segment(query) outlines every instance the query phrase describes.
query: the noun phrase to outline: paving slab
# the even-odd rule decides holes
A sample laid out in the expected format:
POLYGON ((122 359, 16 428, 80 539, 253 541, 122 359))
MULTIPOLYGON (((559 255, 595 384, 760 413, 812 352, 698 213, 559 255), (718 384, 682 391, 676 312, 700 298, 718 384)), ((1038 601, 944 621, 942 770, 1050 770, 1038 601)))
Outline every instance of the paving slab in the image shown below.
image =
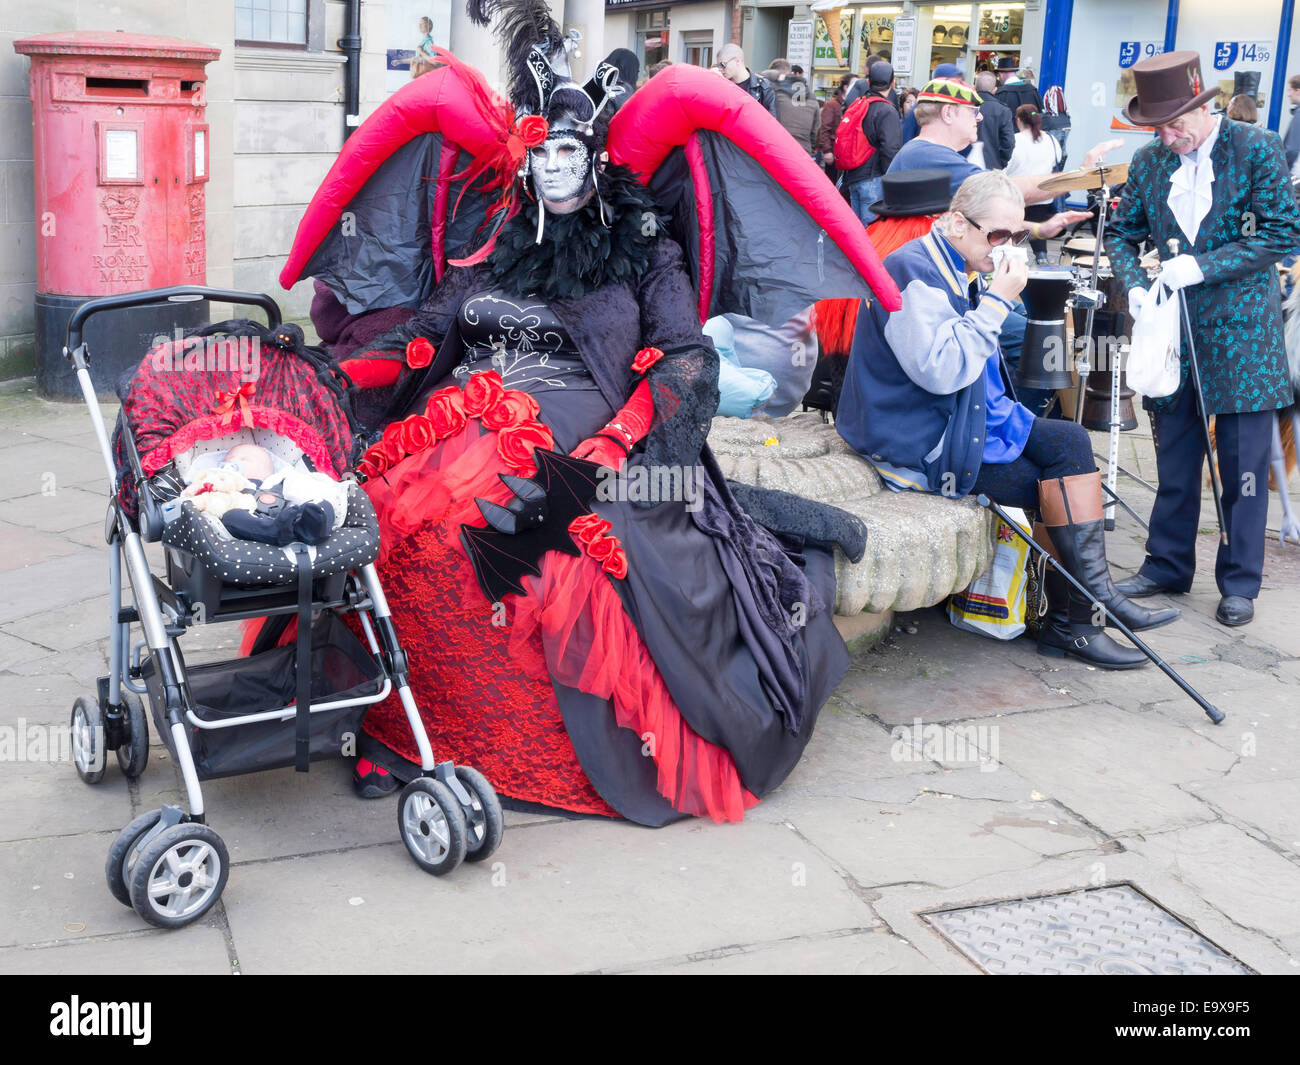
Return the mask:
POLYGON ((640 967, 631 971, 664 975, 738 975, 761 974, 799 975, 926 975, 939 973, 940 969, 912 946, 882 929, 807 937, 748 948, 725 948, 710 955, 640 967))
POLYGON ((864 889, 898 882, 918 882, 950 887, 998 872, 1005 872, 1034 865, 1045 855, 1097 847, 1103 837, 1053 804, 1029 801, 1004 803, 925 793, 907 805, 890 806, 858 800, 836 804, 806 805, 789 815, 798 831, 848 872, 864 889), (933 844, 938 838, 945 841, 941 848, 933 844))
POLYGON ((1283 857, 1234 826, 1214 822, 1171 834, 1164 833, 1125 840, 1126 846, 1163 869, 1203 897, 1210 904, 1238 924, 1274 938, 1300 934, 1300 865, 1283 857))
POLYGON ((34 948, 17 947, 0 950, 0 974, 72 975, 90 972, 130 975, 156 975, 180 978, 195 975, 230 975, 231 967, 223 934, 218 928, 201 923, 183 929, 170 931, 158 930, 61 943, 53 946, 34 948))
MULTIPOLYGON (((79 552, 63 558, 37 563, 0 575, 0 625, 41 613, 47 610, 82 602, 89 593, 93 595, 108 591, 108 563, 103 553, 79 552)), ((21 628, 10 627, 9 631, 21 636, 21 628)))
POLYGON ((108 891, 104 878, 105 855, 116 833, 88 832, 74 835, 0 844, 0 947, 58 943, 74 935, 88 938, 102 934, 140 931, 143 923, 134 911, 118 902, 108 891))
MULTIPOLYGON (((7 504, 0 508, 0 513, 8 520, 0 521, 0 545, 4 546, 0 554, 0 572, 18 569, 40 562, 78 552, 83 545, 71 541, 62 535, 56 536, 42 533, 12 522, 14 517, 7 504)), ((100 536, 102 542, 102 522, 100 536)))
POLYGON ((396 796, 373 800, 359 800, 351 786, 352 763, 330 761, 313 763, 308 774, 298 774, 291 768, 203 782, 203 791, 209 822, 226 843, 232 861, 237 863, 392 842, 398 839, 396 796))
POLYGON ((6 521, 15 525, 24 526, 49 534, 57 534, 85 525, 89 518, 98 514, 102 519, 106 505, 104 492, 95 493, 72 485, 61 484, 52 475, 39 493, 4 500, 3 511, 6 521))
POLYGON ((84 446, 49 440, 35 440, 6 449, 6 462, 0 470, 0 499, 10 500, 42 492, 52 483, 58 487, 94 484, 106 490, 106 475, 101 458, 96 465, 96 454, 84 446))
POLYGON ((100 596, 91 591, 83 601, 55 609, 48 610, 4 625, 1 631, 57 652, 66 652, 92 644, 107 637, 109 626, 109 599, 106 588, 100 596))
POLYGON ((896 626, 915 626, 916 634, 895 635, 889 647, 862 655, 837 691, 837 696, 888 725, 910 724, 918 718, 924 723, 979 718, 1043 708, 1075 705, 1076 700, 1051 690, 1022 666, 1039 662, 1035 647, 1025 640, 1004 645, 973 634, 958 632, 940 615, 927 611, 922 618, 912 614, 896 617, 896 626))
POLYGON ((626 824, 580 821, 516 829, 488 866, 465 865, 446 877, 432 878, 415 867, 400 844, 234 867, 224 900, 240 968, 243 972, 559 972, 633 968, 640 964, 692 953, 876 924, 872 914, 814 848, 783 826, 748 822, 729 826, 685 822, 652 833, 626 824), (285 935, 286 900, 307 894, 312 904, 295 912, 291 934, 285 935))
POLYGON ((1214 816, 1195 797, 1178 788, 1178 784, 1223 773, 1233 764, 1234 756, 1197 733, 1150 714, 1134 714, 1104 704, 1012 718, 1001 729, 999 759, 1023 777, 1050 782, 1050 795, 1110 835, 1154 830, 1205 821, 1214 816))
POLYGON ((1227 780, 1198 788, 1197 795, 1231 819, 1267 836, 1272 843, 1300 860, 1300 767, 1297 767, 1297 777, 1290 779, 1274 779, 1252 783, 1240 783, 1227 780))

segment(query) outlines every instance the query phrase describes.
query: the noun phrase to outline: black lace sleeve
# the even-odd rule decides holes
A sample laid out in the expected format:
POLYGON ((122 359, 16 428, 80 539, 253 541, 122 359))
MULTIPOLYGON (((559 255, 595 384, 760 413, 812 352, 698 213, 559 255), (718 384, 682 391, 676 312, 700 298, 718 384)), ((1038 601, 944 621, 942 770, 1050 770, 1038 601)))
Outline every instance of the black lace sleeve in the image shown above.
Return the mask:
POLYGON ((639 284, 642 345, 660 348, 666 355, 647 372, 654 403, 654 418, 646 443, 646 460, 649 465, 688 466, 697 463, 719 402, 718 378, 719 358, 709 339, 703 335, 699 323, 696 296, 683 263, 681 248, 666 236, 657 242, 648 269, 639 284))

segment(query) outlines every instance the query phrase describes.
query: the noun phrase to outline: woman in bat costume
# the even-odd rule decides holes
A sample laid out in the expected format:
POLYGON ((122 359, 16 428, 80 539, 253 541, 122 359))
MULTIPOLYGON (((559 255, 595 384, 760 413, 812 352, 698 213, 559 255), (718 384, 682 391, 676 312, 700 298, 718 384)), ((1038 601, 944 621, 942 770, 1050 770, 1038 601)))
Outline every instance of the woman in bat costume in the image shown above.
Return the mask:
MULTIPOLYGON (((582 813, 621 816, 655 827, 689 814, 734 821, 792 770, 849 658, 832 624, 834 542, 860 558, 866 532, 856 518, 830 508, 725 482, 704 442, 718 397, 716 354, 699 329, 702 316, 732 308, 773 322, 822 292, 898 298, 843 200, 770 116, 708 72, 670 67, 608 117, 618 75, 604 63, 582 88, 569 78, 568 41, 540 2, 470 5, 480 22, 495 14, 511 72, 510 105, 494 96, 476 72, 453 59, 398 94, 354 136, 305 217, 282 282, 318 278, 313 317, 384 427, 358 466, 382 524, 384 585, 410 651, 413 684, 438 756, 474 761, 506 797, 582 813), (764 268, 807 280, 754 286, 764 268), (770 226, 774 207, 790 220, 787 228, 770 226)), ((362 795, 389 791, 417 759, 400 705, 379 704, 366 718, 357 781, 362 795)))

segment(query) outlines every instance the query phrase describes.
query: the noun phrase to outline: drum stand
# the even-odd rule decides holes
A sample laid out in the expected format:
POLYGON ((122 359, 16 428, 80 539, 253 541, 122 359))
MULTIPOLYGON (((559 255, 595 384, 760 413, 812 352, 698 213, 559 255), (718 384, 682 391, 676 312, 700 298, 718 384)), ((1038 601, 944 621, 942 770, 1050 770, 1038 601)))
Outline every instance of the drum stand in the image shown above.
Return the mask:
MULTIPOLYGON (((1075 421, 1081 424, 1088 379, 1097 350, 1094 328, 1095 311, 1101 301, 1099 286, 1100 261, 1104 250, 1104 234, 1109 210, 1110 188, 1107 178, 1108 167, 1098 166, 1100 180, 1096 244, 1092 258, 1092 268, 1089 288, 1078 292, 1075 299, 1086 302, 1085 332, 1080 352, 1076 357, 1076 368, 1078 375, 1078 391, 1076 400, 1075 421)), ((1121 362, 1120 351, 1108 351, 1111 377, 1109 444, 1106 483, 1109 498, 1103 510, 1105 532, 1115 529, 1115 505, 1119 498, 1116 492, 1120 425, 1120 384, 1121 362)))

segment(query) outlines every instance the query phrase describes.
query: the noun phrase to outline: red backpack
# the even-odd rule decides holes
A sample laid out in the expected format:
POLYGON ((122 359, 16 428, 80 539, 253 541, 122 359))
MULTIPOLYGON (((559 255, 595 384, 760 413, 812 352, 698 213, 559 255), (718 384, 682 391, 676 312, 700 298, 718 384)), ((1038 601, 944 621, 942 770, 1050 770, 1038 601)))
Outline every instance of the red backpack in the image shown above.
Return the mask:
POLYGON ((880 95, 868 95, 857 100, 845 111, 836 132, 833 149, 836 167, 841 171, 853 170, 864 165, 875 153, 875 146, 869 143, 863 129, 863 121, 871 104, 875 102, 889 103, 888 99, 880 95))

